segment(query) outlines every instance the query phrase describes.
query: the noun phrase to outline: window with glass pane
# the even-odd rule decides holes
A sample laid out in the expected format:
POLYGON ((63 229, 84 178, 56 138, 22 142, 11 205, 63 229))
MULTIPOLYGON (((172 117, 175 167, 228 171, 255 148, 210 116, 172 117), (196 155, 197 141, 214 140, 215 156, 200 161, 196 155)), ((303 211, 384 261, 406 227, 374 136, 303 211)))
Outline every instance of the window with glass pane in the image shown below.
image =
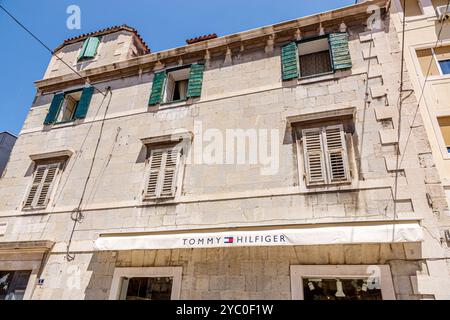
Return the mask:
POLYGON ((170 300, 172 291, 173 279, 169 277, 152 277, 150 278, 134 278, 124 279, 122 285, 122 293, 121 300, 170 300))
POLYGON ((0 271, 0 300, 23 300, 25 292, 31 273, 31 271, 0 271))
POLYGON ((450 60, 441 60, 443 61, 439 61, 440 69, 441 67, 442 73, 443 75, 450 74, 450 60))
POLYGON ((309 279, 305 278, 303 281, 304 299, 307 300, 382 300, 381 288, 376 280, 372 282, 367 279, 309 279))

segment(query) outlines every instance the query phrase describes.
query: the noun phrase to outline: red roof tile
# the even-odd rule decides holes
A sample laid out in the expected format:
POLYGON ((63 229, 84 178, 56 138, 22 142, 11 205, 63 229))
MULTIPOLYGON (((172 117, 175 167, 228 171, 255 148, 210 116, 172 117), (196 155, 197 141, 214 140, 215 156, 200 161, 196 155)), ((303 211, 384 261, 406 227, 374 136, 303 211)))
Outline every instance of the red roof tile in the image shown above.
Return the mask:
POLYGON ((205 35, 197 37, 191 39, 187 39, 186 42, 188 44, 192 44, 216 38, 218 37, 217 34, 213 33, 211 34, 205 35))
POLYGON ((65 40, 62 45, 58 46, 54 51, 56 52, 66 45, 75 43, 84 40, 89 37, 101 36, 102 35, 108 34, 122 30, 125 30, 131 32, 135 34, 139 40, 141 44, 145 49, 145 54, 146 54, 150 53, 150 49, 142 38, 139 34, 136 29, 133 28, 126 25, 121 25, 119 26, 114 26, 96 31, 89 33, 83 34, 76 37, 70 38, 65 40))

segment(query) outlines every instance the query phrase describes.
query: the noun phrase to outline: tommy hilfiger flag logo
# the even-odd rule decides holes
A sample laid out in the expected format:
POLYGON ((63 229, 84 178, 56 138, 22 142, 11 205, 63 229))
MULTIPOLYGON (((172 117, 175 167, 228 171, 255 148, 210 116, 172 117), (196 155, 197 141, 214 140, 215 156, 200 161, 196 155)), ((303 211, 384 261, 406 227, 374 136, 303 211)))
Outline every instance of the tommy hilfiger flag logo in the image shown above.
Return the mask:
POLYGON ((224 242, 225 244, 229 244, 234 243, 234 237, 224 237, 224 242))

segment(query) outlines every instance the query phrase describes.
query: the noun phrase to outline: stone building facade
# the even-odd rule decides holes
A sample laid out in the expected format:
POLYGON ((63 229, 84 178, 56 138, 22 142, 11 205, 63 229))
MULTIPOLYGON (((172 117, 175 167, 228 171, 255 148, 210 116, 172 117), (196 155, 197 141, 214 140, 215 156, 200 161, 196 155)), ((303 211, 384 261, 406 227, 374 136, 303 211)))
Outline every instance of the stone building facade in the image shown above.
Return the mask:
MULTIPOLYGON (((116 27, 71 39, 57 51, 58 56, 78 69, 90 84, 60 66, 53 57, 44 79, 36 82, 38 91, 11 156, 6 174, 0 181, 0 269, 10 288, 1 294, 7 298, 44 299, 450 299, 448 263, 439 225, 447 206, 420 115, 409 133, 417 99, 413 92, 404 100, 400 117, 397 106, 401 67, 401 47, 385 1, 377 0, 152 54, 133 28, 116 27), (382 20, 377 29, 367 29, 367 22, 374 13, 382 20), (111 50, 130 48, 115 57, 111 50), (368 11, 369 5, 378 5, 379 11, 368 11), (397 149, 403 161, 397 166, 397 149)), ((411 86, 407 70, 403 75, 405 87, 411 86)))
POLYGON ((11 152, 17 138, 12 134, 8 132, 1 132, 0 135, 0 176, 2 175, 5 169, 11 152))

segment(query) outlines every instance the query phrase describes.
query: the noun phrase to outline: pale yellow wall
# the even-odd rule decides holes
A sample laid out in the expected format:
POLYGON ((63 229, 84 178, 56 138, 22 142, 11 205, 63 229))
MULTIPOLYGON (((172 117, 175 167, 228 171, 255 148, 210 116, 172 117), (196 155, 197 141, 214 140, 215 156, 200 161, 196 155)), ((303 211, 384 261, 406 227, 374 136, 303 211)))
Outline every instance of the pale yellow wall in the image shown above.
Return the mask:
MULTIPOLYGON (((450 185, 450 158, 446 148, 446 144, 442 135, 438 121, 438 117, 450 115, 450 78, 447 76, 441 76, 437 65, 434 58, 431 60, 431 48, 435 46, 438 34, 441 28, 441 24, 436 18, 434 6, 440 5, 439 1, 434 1, 427 6, 428 1, 420 0, 423 4, 424 8, 427 13, 421 19, 409 19, 406 25, 405 34, 405 44, 406 50, 405 59, 407 67, 410 72, 413 87, 418 97, 421 95, 423 83, 430 61, 432 62, 428 79, 425 88, 423 97, 420 104, 420 109, 433 153, 434 159, 442 180, 447 186, 450 185)), ((450 26, 447 22, 443 27, 441 33, 440 41, 436 50, 438 60, 445 59, 450 56, 450 26)), ((402 34, 402 18, 401 14, 393 14, 393 19, 399 38, 402 34)), ((398 8, 403 0, 398 0, 393 3, 398 8)))

